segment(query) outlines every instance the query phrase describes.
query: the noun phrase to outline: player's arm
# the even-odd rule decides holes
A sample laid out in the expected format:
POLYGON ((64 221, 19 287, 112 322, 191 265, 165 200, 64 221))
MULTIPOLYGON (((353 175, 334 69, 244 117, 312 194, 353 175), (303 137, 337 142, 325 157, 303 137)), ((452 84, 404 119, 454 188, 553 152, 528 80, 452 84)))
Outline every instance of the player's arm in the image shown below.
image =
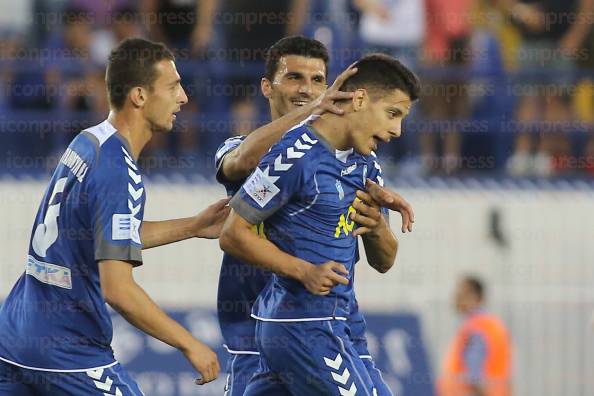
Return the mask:
POLYGON ((327 112, 338 114, 343 114, 343 110, 335 105, 334 101, 352 98, 353 93, 338 91, 345 80, 357 72, 357 68, 349 68, 339 75, 331 87, 322 95, 307 105, 296 109, 274 121, 251 132, 239 146, 225 156, 219 172, 227 181, 237 181, 245 179, 255 168, 261 159, 268 151, 284 134, 289 129, 304 120, 311 115, 327 112))
POLYGON ((181 351, 193 366, 203 377, 196 382, 200 384, 207 383, 217 378, 220 369, 216 354, 204 344, 194 338, 188 331, 162 311, 146 293, 135 281, 132 273, 133 265, 129 262, 117 260, 101 260, 99 264, 100 280, 102 290, 105 301, 118 312, 130 323, 139 329, 181 351))
POLYGON ((244 261, 273 272, 279 275, 291 278, 300 281, 312 294, 326 295, 337 283, 348 284, 348 280, 334 271, 339 271, 347 276, 348 272, 342 264, 330 262, 317 266, 298 258, 285 253, 268 240, 260 237, 252 231, 252 224, 232 210, 223 228, 219 241, 222 250, 244 261))
POLYGON ((369 264, 380 273, 385 273, 393 266, 396 256, 398 248, 398 242, 393 232, 391 231, 388 220, 382 213, 381 208, 373 199, 369 193, 361 191, 357 191, 357 199, 353 203, 353 207, 356 211, 351 216, 352 220, 358 224, 358 228, 354 231, 353 235, 357 236, 361 235, 369 264))
POLYGON ((483 384, 484 378, 484 369, 487 357, 487 348, 483 336, 479 333, 473 333, 468 339, 463 352, 463 358, 464 364, 467 369, 467 375, 470 391, 471 389, 470 395, 475 396, 484 396, 485 392, 483 384))
POLYGON ((229 213, 230 209, 227 205, 230 198, 226 198, 218 201, 208 207, 195 216, 185 218, 161 221, 143 221, 140 233, 143 249, 147 249, 172 243, 196 237, 211 239, 218 238, 223 225, 229 213))

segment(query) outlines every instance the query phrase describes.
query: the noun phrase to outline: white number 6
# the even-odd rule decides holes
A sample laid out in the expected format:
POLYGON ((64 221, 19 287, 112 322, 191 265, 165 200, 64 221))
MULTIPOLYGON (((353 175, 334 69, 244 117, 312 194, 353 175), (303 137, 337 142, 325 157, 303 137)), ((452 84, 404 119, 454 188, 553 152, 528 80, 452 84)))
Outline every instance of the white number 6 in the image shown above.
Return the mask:
MULTIPOLYGON (((60 211, 61 201, 48 207, 42 224, 37 224, 32 241, 32 246, 36 254, 41 257, 45 257, 47 253, 47 249, 57 240, 58 234, 58 227, 57 220, 60 211)), ((68 177, 63 177, 56 182, 52 193, 48 203, 49 204, 53 201, 56 195, 63 192, 68 177)))

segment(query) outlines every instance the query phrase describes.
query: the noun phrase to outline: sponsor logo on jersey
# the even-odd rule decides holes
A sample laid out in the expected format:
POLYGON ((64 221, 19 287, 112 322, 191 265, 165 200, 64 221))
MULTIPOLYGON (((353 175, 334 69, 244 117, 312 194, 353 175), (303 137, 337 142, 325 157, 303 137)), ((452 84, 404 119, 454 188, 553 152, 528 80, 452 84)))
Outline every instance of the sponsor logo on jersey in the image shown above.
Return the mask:
POLYGON ((264 208, 270 201, 275 196, 281 191, 274 183, 268 175, 258 168, 257 167, 252 175, 245 183, 243 187, 248 195, 261 207, 264 208))
POLYGON ((341 172, 341 177, 344 176, 348 175, 353 172, 353 171, 357 169, 357 163, 355 163, 353 164, 345 169, 344 168, 341 172))

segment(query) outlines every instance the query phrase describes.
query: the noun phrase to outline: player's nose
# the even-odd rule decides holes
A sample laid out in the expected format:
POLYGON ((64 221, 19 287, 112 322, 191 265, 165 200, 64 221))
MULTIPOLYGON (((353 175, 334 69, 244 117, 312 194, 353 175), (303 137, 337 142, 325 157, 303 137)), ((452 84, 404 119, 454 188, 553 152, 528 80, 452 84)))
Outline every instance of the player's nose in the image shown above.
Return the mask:
POLYGON ((187 103, 188 102, 188 98, 182 86, 180 96, 178 99, 178 103, 181 105, 183 105, 187 103))

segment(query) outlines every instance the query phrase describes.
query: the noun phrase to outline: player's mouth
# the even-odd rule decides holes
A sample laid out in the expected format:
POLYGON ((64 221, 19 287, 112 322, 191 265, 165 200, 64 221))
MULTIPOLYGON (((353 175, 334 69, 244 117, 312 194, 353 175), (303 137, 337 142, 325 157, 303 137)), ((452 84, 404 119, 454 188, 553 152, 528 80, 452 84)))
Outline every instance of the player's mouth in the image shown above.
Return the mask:
POLYGON ((291 103, 295 106, 299 107, 307 105, 310 101, 309 99, 301 99, 297 100, 291 100, 291 103))

